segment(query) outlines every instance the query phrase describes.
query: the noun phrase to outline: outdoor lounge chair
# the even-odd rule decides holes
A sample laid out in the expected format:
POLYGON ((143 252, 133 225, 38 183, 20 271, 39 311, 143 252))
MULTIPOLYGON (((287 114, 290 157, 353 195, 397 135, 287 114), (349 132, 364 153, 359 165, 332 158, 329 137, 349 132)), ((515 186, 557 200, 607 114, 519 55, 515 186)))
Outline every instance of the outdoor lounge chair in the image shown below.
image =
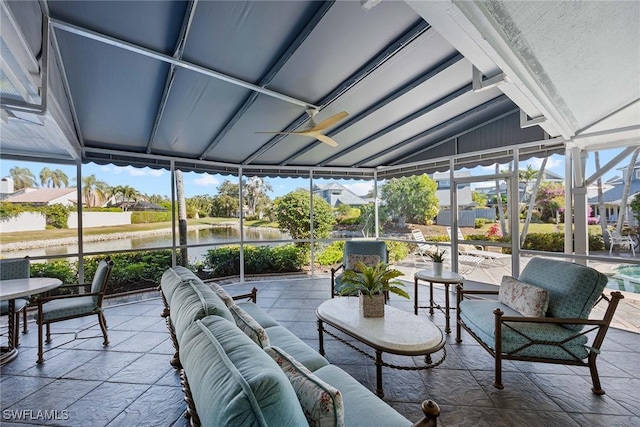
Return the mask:
POLYGON ((381 241, 371 240, 352 240, 345 242, 343 257, 343 262, 337 267, 331 269, 331 298, 339 295, 343 287, 342 280, 343 273, 336 274, 341 270, 353 269, 356 262, 363 262, 368 266, 376 265, 381 262, 388 263, 388 251, 385 243, 381 241))
POLYGON ((628 247, 632 252, 635 257, 635 249, 634 247, 635 243, 630 235, 624 236, 619 234, 616 230, 612 230, 605 228, 609 238, 610 248, 609 253, 611 256, 614 245, 618 245, 620 247, 628 247))
POLYGON ((90 293, 65 294, 42 297, 36 300, 38 307, 37 319, 38 329, 38 364, 43 363, 43 325, 46 325, 46 342, 51 343, 50 324, 56 322, 93 315, 97 315, 104 339, 103 343, 104 347, 109 344, 107 332, 107 324, 102 308, 102 304, 110 274, 114 264, 108 257, 98 263, 92 284, 64 285, 57 290, 76 289, 90 287, 90 293))
MULTIPOLYGON (((494 252, 484 250, 482 247, 470 244, 462 244, 458 243, 458 251, 462 254, 485 258, 490 263, 483 263, 483 266, 498 265, 505 265, 511 258, 510 254, 505 254, 494 252)), ((457 237, 459 242, 466 240, 460 229, 458 227, 457 237)), ((451 240, 453 240, 451 227, 447 227, 447 232, 451 240)))
MULTIPOLYGON (((411 231, 414 239, 419 245, 414 253, 421 256, 424 262, 429 261, 426 257, 426 253, 439 250, 440 242, 435 245, 426 243, 426 240, 421 230, 415 229, 411 231)), ((458 260, 460 267, 460 272, 468 274, 472 272, 485 261, 485 258, 467 254, 459 253, 458 260)), ((451 259, 450 248, 447 248, 445 254, 445 260, 451 265, 451 259)), ((443 242, 448 246, 449 246, 449 242, 443 242)))

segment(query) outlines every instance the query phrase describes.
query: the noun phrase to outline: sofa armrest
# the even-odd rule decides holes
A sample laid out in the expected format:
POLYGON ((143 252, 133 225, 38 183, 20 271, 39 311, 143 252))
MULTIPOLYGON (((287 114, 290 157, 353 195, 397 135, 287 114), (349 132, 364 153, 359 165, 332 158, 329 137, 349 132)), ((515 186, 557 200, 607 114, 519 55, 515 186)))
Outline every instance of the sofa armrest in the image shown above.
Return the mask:
POLYGON ((250 293, 243 294, 231 296, 234 301, 237 300, 247 299, 254 303, 258 302, 257 301, 257 288, 253 287, 250 293))
POLYGON ((424 414, 424 418, 417 422, 413 424, 413 427, 437 427, 437 419, 440 414, 440 408, 438 404, 431 400, 426 400, 421 403, 421 408, 424 414))

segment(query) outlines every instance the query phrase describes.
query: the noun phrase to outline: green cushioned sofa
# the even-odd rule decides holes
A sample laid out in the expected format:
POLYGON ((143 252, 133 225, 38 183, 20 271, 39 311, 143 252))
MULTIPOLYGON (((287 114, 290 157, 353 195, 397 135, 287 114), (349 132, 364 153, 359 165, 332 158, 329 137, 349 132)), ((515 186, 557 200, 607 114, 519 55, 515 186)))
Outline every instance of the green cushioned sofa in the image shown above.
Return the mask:
POLYGON ((548 307, 545 315, 537 317, 525 316, 504 303, 484 298, 499 291, 471 291, 458 287, 457 333, 456 341, 461 342, 461 330, 465 330, 483 346, 495 359, 495 387, 502 388, 502 359, 586 366, 590 368, 594 393, 603 394, 596 366, 596 359, 618 303, 622 296, 620 292, 612 292, 610 296, 603 294, 608 278, 603 274, 586 266, 552 259, 532 258, 522 272, 518 281, 545 290, 548 295, 548 307), (609 302, 603 319, 588 319, 593 307, 601 301, 609 302))
MULTIPOLYGON (((230 297, 215 284, 206 284, 187 268, 175 267, 166 271, 161 279, 160 289, 165 305, 164 315, 176 350, 170 364, 180 369, 187 406, 186 414, 191 420, 191 425, 216 426, 308 426, 307 419, 292 385, 280 366, 234 322, 233 305, 241 307, 267 334, 269 345, 279 347, 294 358, 321 380, 338 389, 344 399, 344 426, 411 426, 412 423, 341 369, 333 365, 274 319, 256 304, 256 290, 249 294, 230 297)), ((421 407, 426 416, 414 425, 435 426, 439 410, 438 405, 426 400, 421 407)))

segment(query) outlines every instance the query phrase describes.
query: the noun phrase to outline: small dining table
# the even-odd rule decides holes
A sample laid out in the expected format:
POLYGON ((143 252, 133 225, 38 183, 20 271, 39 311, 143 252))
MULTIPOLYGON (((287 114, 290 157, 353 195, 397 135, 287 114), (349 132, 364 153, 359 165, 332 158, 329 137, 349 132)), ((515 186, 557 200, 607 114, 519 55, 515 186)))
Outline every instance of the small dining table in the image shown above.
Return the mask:
POLYGON ((15 335, 16 331, 15 318, 15 299, 48 291, 56 288, 62 285, 62 281, 56 278, 42 277, 36 277, 32 278, 25 278, 5 280, 0 280, 0 301, 8 301, 8 325, 9 329, 7 346, 2 346, 0 358, 0 365, 4 365, 17 357, 18 351, 15 344, 15 335))

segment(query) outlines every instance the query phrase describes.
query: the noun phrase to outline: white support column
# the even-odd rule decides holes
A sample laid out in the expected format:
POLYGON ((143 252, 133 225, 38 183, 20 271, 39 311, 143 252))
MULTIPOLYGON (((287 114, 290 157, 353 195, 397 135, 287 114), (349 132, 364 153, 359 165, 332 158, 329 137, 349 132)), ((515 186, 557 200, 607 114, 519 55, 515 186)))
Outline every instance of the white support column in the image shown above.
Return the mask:
POLYGON ((379 202, 378 187, 378 183, 377 170, 374 170, 374 176, 373 174, 374 184, 374 220, 375 234, 375 238, 378 239, 379 237, 379 202))
MULTIPOLYGON (((588 153, 578 148, 574 148, 572 153, 574 172, 574 184, 571 192, 574 197, 574 210, 573 214, 574 220, 574 253, 580 255, 588 255, 589 250, 588 241, 587 206, 587 189, 585 177, 586 177, 586 162, 588 153)), ((576 260, 577 263, 586 264, 586 260, 576 260)))
POLYGON ((571 192, 572 184, 572 154, 571 149, 567 148, 565 151, 565 219, 564 223, 565 247, 565 254, 573 254, 573 249, 572 212, 572 196, 571 192))
POLYGON ((244 221, 243 208, 243 199, 242 182, 243 170, 241 166, 238 170, 238 174, 239 194, 238 198, 239 202, 239 213, 240 235, 240 250, 239 254, 240 260, 240 283, 244 283, 244 274, 245 270, 244 265, 244 229, 243 225, 244 221))
POLYGON ((314 216, 313 193, 313 170, 309 170, 309 177, 310 211, 310 261, 311 265, 310 265, 312 277, 314 277, 314 261, 315 257, 314 232, 314 216))
POLYGON ((513 151, 513 169, 509 179, 510 183, 508 187, 510 191, 508 195, 508 199, 511 239, 511 249, 512 255, 511 259, 512 263, 512 277, 519 277, 520 268, 519 267, 519 262, 520 240, 519 199, 519 181, 518 177, 519 173, 519 151, 516 147, 513 151))
POLYGON ((176 229, 176 195, 175 172, 175 161, 171 159, 170 163, 171 185, 171 213, 172 235, 172 266, 177 266, 176 247, 176 242, 177 238, 176 229))
POLYGON ((458 272, 458 242, 457 244, 458 216, 457 191, 458 184, 455 180, 455 171, 454 169, 455 163, 452 157, 449 162, 450 178, 449 182, 451 183, 450 187, 451 227, 452 230, 451 235, 451 267, 453 272, 458 272))
POLYGON ((76 182, 78 183, 77 188, 77 224, 78 252, 79 256, 78 263, 78 283, 85 283, 84 276, 84 260, 83 237, 83 208, 82 185, 82 163, 79 159, 76 165, 76 182))

